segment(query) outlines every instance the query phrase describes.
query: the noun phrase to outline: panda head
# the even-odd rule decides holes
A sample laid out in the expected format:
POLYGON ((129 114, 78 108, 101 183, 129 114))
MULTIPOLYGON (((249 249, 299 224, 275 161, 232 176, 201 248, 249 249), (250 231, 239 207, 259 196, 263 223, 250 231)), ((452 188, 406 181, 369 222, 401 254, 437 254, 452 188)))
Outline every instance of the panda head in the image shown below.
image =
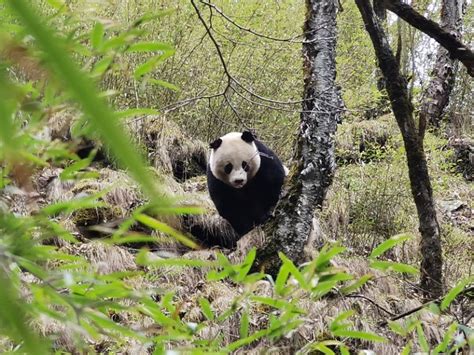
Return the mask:
POLYGON ((251 132, 245 130, 243 133, 237 132, 231 132, 221 137, 210 144, 211 152, 209 160, 210 170, 215 177, 233 188, 239 189, 245 186, 256 174, 260 168, 261 160, 258 150, 255 143, 255 139, 251 132))

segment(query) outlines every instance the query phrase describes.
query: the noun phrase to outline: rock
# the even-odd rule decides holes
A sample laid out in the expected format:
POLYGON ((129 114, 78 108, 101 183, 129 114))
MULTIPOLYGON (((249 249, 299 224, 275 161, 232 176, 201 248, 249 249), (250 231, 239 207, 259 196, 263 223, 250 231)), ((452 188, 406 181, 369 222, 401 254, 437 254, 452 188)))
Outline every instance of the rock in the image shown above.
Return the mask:
POLYGON ((439 201, 438 204, 442 211, 447 214, 451 214, 452 213, 460 210, 468 206, 467 205, 467 204, 462 201, 458 200, 446 200, 444 201, 439 201))

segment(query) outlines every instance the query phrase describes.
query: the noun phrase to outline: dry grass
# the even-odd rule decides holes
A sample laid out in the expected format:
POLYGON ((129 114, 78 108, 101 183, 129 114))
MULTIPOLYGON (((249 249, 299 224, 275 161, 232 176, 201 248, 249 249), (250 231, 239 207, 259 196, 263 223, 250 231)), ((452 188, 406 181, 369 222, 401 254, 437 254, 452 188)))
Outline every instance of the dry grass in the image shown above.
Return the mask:
POLYGON ((147 116, 127 121, 127 125, 131 135, 139 145, 144 146, 151 164, 164 174, 173 176, 180 181, 184 181, 192 177, 202 175, 206 169, 208 147, 201 141, 188 136, 173 122, 161 116, 147 116))
MULTIPOLYGON (((340 240, 350 248, 345 258, 335 258, 334 265, 358 277, 372 273, 372 279, 353 297, 344 297, 336 293, 322 299, 312 299, 303 290, 296 293, 297 305, 306 312, 303 323, 293 332, 276 341, 264 337, 236 353, 292 353, 312 342, 330 338, 329 325, 338 314, 347 310, 355 310, 354 328, 383 335, 391 341, 385 343, 352 342, 355 349, 367 348, 381 354, 395 354, 409 340, 414 340, 414 351, 419 350, 415 338, 398 336, 380 324, 394 314, 399 314, 420 305, 417 295, 413 293, 414 280, 399 278, 369 268, 368 262, 362 255, 369 253, 375 242, 391 235, 379 232, 399 228, 400 216, 407 217, 403 222, 404 231, 416 232, 413 211, 406 208, 411 202, 405 179, 399 178, 404 172, 399 160, 382 160, 368 168, 349 166, 339 171, 328 197, 326 212, 321 221, 321 234, 328 239, 340 240), (381 207, 379 223, 363 230, 364 210, 356 210, 354 206, 367 210, 381 207), (379 167, 391 167, 387 172, 393 179, 384 179, 379 167), (359 229, 354 229, 356 218, 359 222, 359 229), (391 195, 376 193, 381 191, 391 192, 391 195), (354 181, 359 184, 354 192, 354 181), (384 224, 391 228, 380 228, 384 224)), ((81 256, 91 263, 88 272, 104 275, 116 272, 143 270, 136 264, 133 250, 105 243, 99 240, 90 241, 89 227, 95 225, 106 226, 113 229, 137 207, 147 203, 138 188, 123 171, 93 166, 87 170, 97 174, 97 178, 64 181, 59 178, 63 168, 48 168, 40 171, 34 176, 37 203, 42 206, 97 194, 104 207, 82 210, 56 218, 69 231, 79 237, 80 243, 72 244, 58 240, 56 245, 69 254, 81 256)), ((207 269, 188 267, 150 267, 141 275, 127 279, 127 284, 134 290, 154 289, 160 296, 172 292, 181 321, 206 325, 193 337, 209 341, 220 336, 223 347, 238 339, 241 317, 244 311, 248 312, 251 333, 267 327, 271 315, 278 315, 278 310, 252 301, 242 296, 249 294, 275 298, 272 284, 265 279, 252 285, 239 285, 229 281, 210 282, 206 278, 207 269), (199 305, 199 298, 207 299, 217 317, 232 308, 237 311, 223 322, 207 320, 199 305)), ((157 216, 184 233, 190 233, 203 240, 217 238, 234 241, 236 237, 230 225, 218 215, 209 197, 201 164, 207 150, 204 143, 191 139, 181 132, 177 126, 159 117, 147 117, 128 122, 133 137, 146 149, 153 164, 156 179, 166 197, 173 197, 182 205, 203 207, 204 214, 171 217, 157 216)), ((78 349, 78 338, 97 351, 113 351, 117 340, 105 336, 93 340, 77 326, 42 317, 35 324, 42 334, 52 337, 58 349, 74 352, 78 349)), ((362 156, 354 147, 362 143, 384 145, 391 139, 388 132, 393 128, 388 122, 378 127, 371 122, 358 124, 357 128, 349 129, 340 146, 356 160, 362 156)), ((457 227, 446 235, 447 269, 451 282, 465 275, 468 255, 466 234, 457 227)), ((419 314, 429 343, 439 342, 446 327, 453 319, 448 315, 436 315, 422 310, 419 314)), ((149 317, 124 311, 113 315, 118 323, 150 335, 160 334, 161 329, 149 317)), ((228 256, 233 263, 242 261, 250 248, 261 245, 265 237, 261 228, 257 228, 237 242, 237 249, 228 256)), ((174 256, 183 252, 174 241, 159 232, 154 232, 157 242, 154 257, 174 256)), ((395 261, 415 263, 418 259, 416 239, 395 249, 390 256, 395 261)), ((30 214, 28 199, 21 190, 10 193, 18 197, 11 199, 3 197, 1 201, 8 201, 7 209, 17 205, 24 215, 30 214)), ((122 352, 139 353, 149 351, 148 346, 131 339, 122 339, 122 352)), ((185 252, 181 257, 212 261, 216 259, 216 249, 185 252)), ((56 136, 59 140, 68 130, 57 123, 56 136)), ((187 347, 191 342, 176 341, 173 345, 187 347)), ((36 282, 25 275, 23 283, 36 282)), ((463 199, 471 194, 465 189, 461 195, 463 199)), ((144 227, 138 231, 145 233, 153 233, 144 227)), ((126 305, 133 306, 133 301, 125 301, 126 305)))

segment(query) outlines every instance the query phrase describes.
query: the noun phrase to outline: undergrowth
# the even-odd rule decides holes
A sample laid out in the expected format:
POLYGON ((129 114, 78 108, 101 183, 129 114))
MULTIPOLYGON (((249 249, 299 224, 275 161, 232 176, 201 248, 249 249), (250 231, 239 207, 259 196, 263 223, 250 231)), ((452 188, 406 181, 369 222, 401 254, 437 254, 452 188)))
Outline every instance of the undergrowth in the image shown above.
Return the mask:
MULTIPOLYGON (((162 354, 171 351, 198 353, 229 353, 257 348, 266 349, 276 348, 301 353, 348 354, 357 350, 374 349, 380 344, 388 344, 407 354, 413 351, 455 353, 473 344, 472 331, 461 321, 454 321, 449 312, 465 306, 463 295, 473 279, 465 277, 442 298, 398 319, 382 295, 381 282, 394 275, 409 282, 418 273, 417 268, 392 258, 392 250, 413 242, 409 233, 395 235, 405 224, 406 187, 403 182, 397 190, 391 185, 403 181, 399 169, 401 152, 395 151, 382 175, 376 164, 387 164, 386 156, 377 156, 376 163, 358 178, 348 177, 344 184, 352 187, 344 237, 369 236, 361 275, 352 275, 355 262, 340 256, 346 249, 336 243, 322 248, 306 265, 296 266, 281 253, 282 266, 274 279, 263 272, 250 273, 256 251, 252 249, 239 264, 221 253, 211 252, 204 257, 174 258, 162 258, 144 248, 137 252, 122 246, 137 242, 154 242, 153 236, 131 230, 137 221, 146 228, 170 235, 192 249, 198 247, 193 241, 157 218, 161 215, 196 214, 200 209, 181 205, 166 196, 119 123, 124 118, 157 112, 143 107, 114 112, 109 105, 113 93, 96 89, 109 77, 120 74, 127 56, 135 54, 143 59, 131 69, 136 85, 158 85, 164 90, 177 90, 172 83, 152 77, 151 72, 173 55, 174 49, 167 43, 149 41, 145 23, 167 17, 167 12, 147 13, 136 17, 131 27, 124 29, 95 22, 76 37, 75 29, 62 35, 52 30, 51 24, 63 20, 62 4, 52 0, 47 24, 25 0, 9 0, 2 4, 0 87, 1 196, 0 201, 0 351, 5 352, 32 353, 67 352, 143 352, 162 354), (41 204, 35 190, 35 175, 44 169, 62 168, 61 183, 99 178, 91 167, 98 150, 92 149, 86 157, 80 157, 71 141, 48 139, 44 127, 53 114, 71 107, 80 112, 73 139, 101 140, 121 167, 127 170, 147 197, 144 205, 134 206, 130 214, 120 219, 106 239, 92 242, 66 224, 68 217, 103 211, 108 205, 102 198, 108 191, 82 191, 73 199, 63 199, 53 204, 41 204), (368 299, 363 293, 368 290, 380 296, 369 305, 348 301, 353 298, 368 299), (426 315, 443 321, 435 336, 426 315), (376 308, 370 322, 366 319, 372 306, 376 308), (375 319, 383 319, 386 323, 374 326, 375 319)), ((384 284, 386 288, 394 287, 393 282, 384 284)), ((454 229, 449 237, 457 238, 454 229)))

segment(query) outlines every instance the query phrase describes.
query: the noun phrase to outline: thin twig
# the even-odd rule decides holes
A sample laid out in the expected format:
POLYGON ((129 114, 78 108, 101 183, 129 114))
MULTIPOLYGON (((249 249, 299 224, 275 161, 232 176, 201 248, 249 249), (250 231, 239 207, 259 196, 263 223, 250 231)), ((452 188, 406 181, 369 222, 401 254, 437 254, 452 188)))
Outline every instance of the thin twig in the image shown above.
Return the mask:
POLYGON ((378 308, 382 310, 388 314, 392 316, 396 316, 396 314, 390 311, 376 303, 375 301, 365 296, 358 294, 348 294, 350 295, 346 295, 346 297, 355 298, 361 298, 368 301, 378 308))
POLYGON ((191 4, 192 4, 197 14, 199 19, 205 28, 208 35, 215 47, 220 61, 222 65, 224 71, 228 79, 228 86, 230 86, 232 82, 249 94, 263 101, 279 104, 286 105, 290 105, 298 103, 301 103, 305 100, 289 101, 284 101, 276 100, 264 97, 255 93, 251 90, 239 82, 230 72, 227 65, 220 47, 217 41, 213 35, 210 27, 203 18, 201 13, 199 9, 195 4, 194 0, 191 0, 191 4))
MULTIPOLYGON (((305 36, 305 33, 300 34, 289 38, 280 38, 274 37, 260 33, 255 31, 250 28, 244 27, 235 21, 227 15, 219 8, 215 5, 206 1, 200 0, 201 3, 213 9, 221 15, 225 19, 233 25, 241 30, 242 30, 256 36, 270 40, 279 42, 296 43, 304 43, 308 44, 317 41, 314 39, 309 41, 301 40, 295 40, 295 38, 301 37, 305 36)), ((324 28, 324 26, 319 27, 321 28, 316 29, 324 28)))
MULTIPOLYGON (((403 313, 390 318, 390 321, 394 321, 403 318, 412 314, 422 309, 428 305, 434 303, 438 303, 446 297, 446 295, 442 296, 424 303, 421 305, 403 313)), ((456 298, 463 294, 473 291, 474 291, 474 286, 472 286, 467 288, 462 291, 457 295, 456 294, 456 298)), ((389 322, 385 321, 380 325, 385 325, 389 322)))

